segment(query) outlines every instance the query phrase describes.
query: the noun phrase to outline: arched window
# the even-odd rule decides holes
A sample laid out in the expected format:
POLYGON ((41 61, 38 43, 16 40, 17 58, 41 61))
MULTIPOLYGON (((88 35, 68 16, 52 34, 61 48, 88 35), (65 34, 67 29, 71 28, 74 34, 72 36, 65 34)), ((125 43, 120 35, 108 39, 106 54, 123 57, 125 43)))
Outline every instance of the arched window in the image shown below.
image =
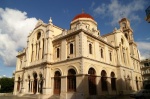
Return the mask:
POLYGON ((102 91, 107 91, 108 90, 107 85, 107 75, 105 70, 102 70, 101 75, 101 85, 102 91))
POLYGON ((89 54, 92 54, 92 44, 89 44, 89 54))
POLYGON ((124 23, 122 23, 123 30, 124 29, 126 28, 126 24, 124 23))
POLYGON ((70 43, 70 54, 73 54, 73 45, 74 44, 70 43))
POLYGON ((36 94, 37 90, 37 73, 35 71, 33 74, 34 81, 33 82, 33 93, 36 94))
POLYGON ((30 79, 30 75, 28 75, 28 82, 29 80, 28 85, 28 92, 32 91, 31 90, 31 86, 30 83, 31 85, 30 79))
POLYGON ((128 35, 129 34, 125 33, 125 36, 128 41, 128 35))
POLYGON ((138 78, 136 76, 136 85, 138 91, 139 89, 138 82, 138 78))
POLYGON ((39 81, 38 92, 42 94, 43 92, 43 75, 41 74, 39 74, 40 80, 39 81))
POLYGON ((58 47, 57 49, 57 58, 59 58, 60 53, 60 49, 58 47))
POLYGON ((42 55, 42 60, 44 57, 44 43, 45 43, 43 38, 43 44, 42 55))
POLYGON ((113 72, 111 72, 111 88, 112 90, 116 90, 116 82, 115 73, 113 72))
POLYGON ((111 52, 109 53, 110 57, 110 61, 112 61, 112 53, 111 52))
POLYGON ((76 73, 74 69, 70 69, 68 70, 67 83, 68 87, 68 91, 76 91, 76 73))
POLYGON ((121 39, 121 43, 124 44, 124 42, 122 38, 121 39))
POLYGON ((40 51, 41 53, 40 45, 40 41, 38 47, 39 45, 38 50, 37 56, 39 56, 36 58, 40 59, 40 51))
POLYGON ((103 58, 103 49, 101 49, 101 58, 103 58))
POLYGON ((96 88, 96 79, 95 70, 92 68, 90 68, 88 72, 89 76, 88 76, 89 90, 89 94, 92 95, 96 95, 96 91, 97 93, 96 88))
POLYGON ((61 75, 59 71, 56 71, 54 77, 54 94, 60 94, 61 88, 61 78, 60 77, 61 75))
POLYGON ((34 53, 33 48, 33 43, 31 46, 31 63, 33 60, 33 51, 34 53))
POLYGON ((130 82, 131 79, 130 78, 128 74, 126 81, 126 88, 127 90, 131 90, 132 88, 130 82))
POLYGON ((21 80, 20 82, 20 77, 18 77, 17 86, 17 91, 20 91, 20 84, 21 80))
POLYGON ((39 40, 41 36, 41 32, 38 32, 37 36, 37 40, 39 40))

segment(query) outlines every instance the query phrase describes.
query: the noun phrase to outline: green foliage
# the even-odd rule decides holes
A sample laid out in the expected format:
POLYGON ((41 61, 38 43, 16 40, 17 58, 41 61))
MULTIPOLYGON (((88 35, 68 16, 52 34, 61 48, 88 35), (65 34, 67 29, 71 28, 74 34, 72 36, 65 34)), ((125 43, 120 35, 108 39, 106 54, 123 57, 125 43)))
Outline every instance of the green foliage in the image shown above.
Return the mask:
POLYGON ((5 78, 0 78, 0 84, 1 86, 0 93, 4 93, 13 92, 14 84, 14 79, 13 78, 9 78, 3 77, 5 78))

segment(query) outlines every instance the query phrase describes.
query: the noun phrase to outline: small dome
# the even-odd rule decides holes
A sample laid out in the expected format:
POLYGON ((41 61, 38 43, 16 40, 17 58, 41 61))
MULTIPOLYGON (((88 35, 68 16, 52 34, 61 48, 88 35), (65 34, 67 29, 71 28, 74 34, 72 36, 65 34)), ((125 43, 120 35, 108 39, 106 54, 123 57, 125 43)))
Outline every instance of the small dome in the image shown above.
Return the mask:
POLYGON ((72 22, 73 21, 79 18, 89 18, 93 20, 95 19, 90 15, 86 13, 82 13, 77 15, 73 18, 72 22))

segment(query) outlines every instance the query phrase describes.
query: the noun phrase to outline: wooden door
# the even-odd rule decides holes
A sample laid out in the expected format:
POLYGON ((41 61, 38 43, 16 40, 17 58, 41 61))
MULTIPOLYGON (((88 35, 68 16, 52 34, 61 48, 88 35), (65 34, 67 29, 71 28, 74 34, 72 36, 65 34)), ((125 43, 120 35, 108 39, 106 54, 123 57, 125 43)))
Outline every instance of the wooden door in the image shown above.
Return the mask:
POLYGON ((88 78, 89 86, 89 94, 92 95, 96 95, 96 77, 94 75, 90 75, 88 78))
POLYGON ((58 77, 54 77, 54 94, 60 94, 61 88, 61 79, 58 75, 58 77))

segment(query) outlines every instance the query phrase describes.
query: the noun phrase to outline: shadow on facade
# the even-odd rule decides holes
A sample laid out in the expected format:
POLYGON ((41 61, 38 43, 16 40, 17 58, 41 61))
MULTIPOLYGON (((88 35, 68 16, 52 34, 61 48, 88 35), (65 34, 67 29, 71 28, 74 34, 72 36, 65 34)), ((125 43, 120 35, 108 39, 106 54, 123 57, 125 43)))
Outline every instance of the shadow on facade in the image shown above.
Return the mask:
MULTIPOLYGON (((132 84, 131 79, 125 78, 127 79, 119 79, 111 77, 105 77, 104 75, 100 76, 90 75, 77 75, 76 78, 76 90, 72 91, 69 91, 67 87, 67 89, 65 93, 61 88, 60 96, 58 95, 53 95, 48 99, 104 99, 102 98, 106 99, 112 97, 117 97, 128 94, 134 91, 133 89, 134 89, 132 84)), ((135 83, 136 85, 136 82, 135 83)))

